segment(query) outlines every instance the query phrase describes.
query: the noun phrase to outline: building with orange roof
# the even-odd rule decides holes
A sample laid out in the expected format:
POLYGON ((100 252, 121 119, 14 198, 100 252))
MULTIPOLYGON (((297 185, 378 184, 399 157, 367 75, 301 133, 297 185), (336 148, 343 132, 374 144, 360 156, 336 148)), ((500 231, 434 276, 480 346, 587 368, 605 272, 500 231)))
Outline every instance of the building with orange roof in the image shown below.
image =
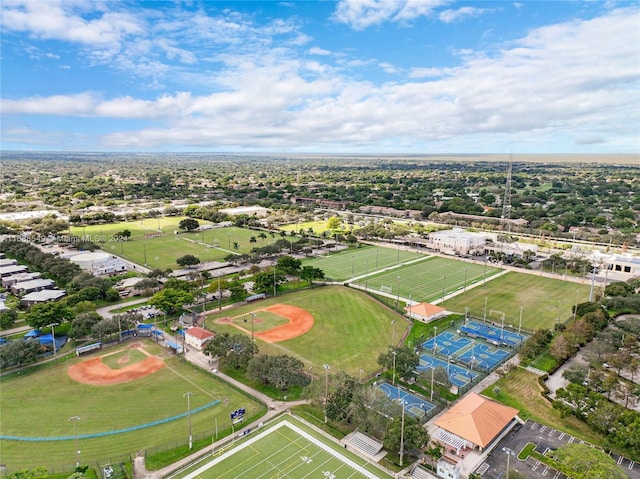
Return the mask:
POLYGON ((185 339, 185 343, 194 347, 199 350, 201 350, 206 342, 215 335, 213 333, 201 327, 192 327, 184 331, 186 332, 184 334, 185 339))
POLYGON ((443 446, 447 458, 455 462, 463 458, 466 452, 476 449, 482 451, 486 449, 503 433, 511 429, 519 420, 517 416, 519 412, 517 409, 503 405, 481 395, 471 392, 438 418, 434 423, 437 428, 432 438, 443 446))
POLYGON ((439 306, 428 303, 418 303, 410 306, 404 307, 408 315, 411 319, 416 319, 425 322, 429 322, 439 318, 446 315, 446 309, 439 306))

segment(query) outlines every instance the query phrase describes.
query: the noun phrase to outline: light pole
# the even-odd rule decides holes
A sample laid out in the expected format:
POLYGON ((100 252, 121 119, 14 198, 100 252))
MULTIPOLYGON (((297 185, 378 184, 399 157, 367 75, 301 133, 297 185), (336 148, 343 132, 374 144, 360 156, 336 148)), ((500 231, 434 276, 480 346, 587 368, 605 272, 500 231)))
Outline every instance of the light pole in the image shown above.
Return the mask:
POLYGON ((518 332, 520 335, 522 322, 523 311, 523 307, 521 304, 520 308, 519 323, 519 327, 518 332))
POLYGON ((323 368, 325 369, 325 400, 324 415, 324 419, 325 425, 328 421, 327 414, 328 390, 328 372, 330 368, 331 367, 327 364, 323 364, 323 368))
POLYGON ((354 263, 355 257, 356 256, 352 255, 352 266, 351 264, 352 268, 351 267, 352 271, 352 277, 351 275, 352 279, 353 279, 355 275, 354 274, 354 263))
POLYGON ((434 387, 434 372, 435 368, 432 364, 431 369, 431 385, 430 400, 433 401, 434 387))
POLYGON ((392 345, 395 345, 395 319, 391 321, 392 329, 392 345))
POLYGON ((483 321, 486 322, 487 311, 487 307, 488 297, 484 297, 484 308, 483 321))
POLYGON ((501 333, 500 337, 502 343, 503 340, 504 328, 505 317, 505 315, 503 312, 501 320, 501 333))
POLYGON ((187 398, 187 410, 188 426, 189 448, 190 449, 192 449, 192 433, 191 428, 190 407, 190 397, 191 397, 193 393, 192 392, 188 392, 182 395, 187 398))
POLYGON ((573 320, 575 321, 577 312, 577 308, 579 299, 579 289, 577 289, 576 292, 576 299, 573 316, 573 320))
POLYGON ((401 422, 400 448, 399 452, 400 460, 399 464, 402 468, 403 464, 404 444, 404 428, 405 406, 403 402, 403 400, 401 404, 402 409, 401 422))
POLYGON ((437 334, 437 326, 434 326, 434 339, 433 350, 435 353, 437 346, 436 338, 437 334))
POLYGON ((510 458, 512 455, 515 456, 515 452, 512 450, 506 447, 503 447, 502 450, 504 452, 507 454, 507 461, 506 474, 505 478, 508 479, 509 477, 509 470, 510 458))
POLYGON ((395 381, 396 365, 396 360, 397 352, 395 351, 392 352, 393 358, 393 364, 392 381, 392 385, 395 385, 395 381))
POLYGON ((465 268, 464 271, 465 274, 464 279, 464 287, 463 292, 466 292, 467 275, 467 268, 465 268))
POLYGON ((80 465, 79 460, 79 456, 80 452, 78 448, 78 444, 77 429, 76 425, 78 420, 80 420, 80 416, 72 416, 67 420, 73 423, 74 431, 74 439, 75 451, 76 463, 76 467, 77 469, 80 465))
POLYGON ((443 281, 442 298, 442 303, 444 304, 445 299, 445 295, 446 279, 446 275, 443 275, 443 281))
POLYGON ((396 308, 399 309, 399 296, 400 292, 399 287, 400 281, 400 277, 401 276, 397 275, 397 295, 396 304, 396 308))
POLYGON ((54 327, 58 325, 58 323, 52 323, 46 326, 51 328, 52 338, 52 343, 54 358, 56 358, 56 349, 55 336, 54 327))

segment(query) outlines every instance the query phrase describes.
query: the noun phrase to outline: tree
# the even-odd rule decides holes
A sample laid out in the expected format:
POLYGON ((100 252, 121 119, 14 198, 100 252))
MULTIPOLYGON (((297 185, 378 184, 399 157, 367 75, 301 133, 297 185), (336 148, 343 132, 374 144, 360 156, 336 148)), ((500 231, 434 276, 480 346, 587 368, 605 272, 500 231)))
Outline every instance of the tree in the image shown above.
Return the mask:
POLYGON ((332 230, 336 230, 340 228, 341 222, 340 218, 337 216, 333 216, 328 219, 327 224, 327 229, 332 230))
POLYGON ((333 390, 328 396, 326 406, 326 411, 327 417, 333 421, 344 421, 351 422, 354 411, 351 405, 357 389, 362 387, 356 379, 342 372, 335 375, 332 379, 333 390))
POLYGON ((186 267, 184 266, 189 267, 194 266, 198 264, 200 264, 200 259, 197 257, 193 255, 189 254, 176 258, 176 262, 179 266, 186 267))
POLYGON ((258 273, 254 275, 254 290, 258 292, 271 292, 277 285, 282 283, 286 281, 286 277, 284 273, 276 268, 269 271, 258 272, 258 273))
POLYGON ((21 366, 35 362, 39 353, 42 352, 42 347, 37 340, 29 339, 31 340, 15 340, 9 342, 0 348, 0 370, 11 366, 21 366))
POLYGON ((404 422, 404 434, 402 434, 402 424, 401 417, 397 416, 392 420, 384 437, 383 442, 385 449, 395 452, 400 452, 401 435, 403 444, 404 450, 421 449, 429 440, 429 435, 425 428, 421 425, 417 419, 411 416, 405 415, 404 422))
POLYGON ((156 293, 150 298, 148 303, 169 314, 173 313, 180 310, 184 304, 189 304, 193 302, 194 297, 193 293, 182 290, 169 288, 166 288, 156 293))
POLYGON ((550 345, 549 349, 550 353, 555 359, 559 360, 563 360, 568 358, 572 356, 576 349, 575 344, 570 341, 567 336, 563 334, 560 334, 555 337, 550 345))
POLYGON ((228 288, 230 292, 230 298, 234 301, 240 301, 247 297, 247 292, 242 282, 237 279, 229 283, 228 288))
POLYGON ((317 268, 310 266, 303 266, 300 273, 300 279, 304 281, 311 281, 324 279, 325 275, 323 269, 317 268))
POLYGON ((256 344, 251 342, 251 338, 243 334, 237 334, 231 335, 226 333, 216 335, 207 342, 204 349, 205 354, 218 359, 221 367, 226 368, 241 369, 245 369, 250 361, 258 351, 256 344))
POLYGON ((304 363, 298 359, 286 355, 282 356, 278 356, 260 355, 251 360, 247 369, 247 376, 254 380, 275 388, 281 391, 286 391, 292 386, 304 386, 309 383, 309 379, 304 370, 304 363))
POLYGON ((100 315, 94 311, 78 314, 71 322, 71 327, 68 334, 70 338, 77 339, 90 336, 93 327, 102 319, 100 315))
POLYGON ((185 218, 179 222, 179 229, 187 231, 192 231, 198 229, 200 225, 198 221, 192 218, 185 218))
POLYGON ((17 312, 13 309, 8 309, 0 312, 0 329, 8 329, 12 327, 15 322, 17 318, 17 312))
POLYGON ((407 377, 412 374, 419 363, 419 357, 409 348, 405 346, 399 347, 393 346, 389 348, 388 352, 380 354, 378 358, 378 364, 392 372, 395 364, 395 374, 399 377, 407 377))
POLYGON ((47 326, 47 325, 56 323, 59 324, 65 321, 73 319, 74 315, 73 311, 68 307, 64 301, 33 305, 26 316, 26 323, 36 329, 41 329, 47 326))
POLYGON ((301 264, 301 260, 292 257, 287 255, 285 255, 278 258, 277 263, 277 269, 282 272, 289 275, 296 275, 300 272, 301 264))

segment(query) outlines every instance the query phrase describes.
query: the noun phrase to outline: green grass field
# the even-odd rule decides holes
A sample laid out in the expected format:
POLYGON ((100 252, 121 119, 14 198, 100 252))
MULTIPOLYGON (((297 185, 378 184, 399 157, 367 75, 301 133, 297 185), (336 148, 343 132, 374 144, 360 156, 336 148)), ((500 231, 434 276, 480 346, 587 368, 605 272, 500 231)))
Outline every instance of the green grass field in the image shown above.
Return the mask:
POLYGON ((279 227, 279 230, 288 232, 293 231, 299 233, 301 229, 306 233, 308 233, 310 227, 312 230, 314 235, 322 234, 323 232, 328 230, 327 225, 327 221, 309 221, 305 222, 294 223, 290 224, 279 227))
POLYGON ((467 289, 475 284, 483 282, 483 278, 487 278, 499 272, 499 269, 481 264, 469 263, 441 257, 430 257, 420 261, 405 265, 395 269, 359 279, 354 283, 372 292, 381 292, 394 295, 417 302, 433 302, 453 292, 467 289))
POLYGON ((469 308, 469 314, 480 318, 484 318, 485 297, 487 306, 487 319, 499 323, 503 312, 505 315, 505 324, 511 324, 518 328, 520 317, 520 306, 522 306, 522 326, 528 329, 553 328, 558 319, 563 322, 572 317, 572 307, 576 302, 580 303, 588 301, 590 285, 547 278, 535 275, 515 272, 510 272, 503 276, 487 282, 485 286, 479 286, 451 299, 447 300, 444 305, 450 311, 464 312, 465 308, 469 308))
POLYGON ((425 257, 416 255, 416 253, 394 248, 366 246, 361 247, 329 255, 327 257, 304 260, 303 266, 310 266, 322 269, 325 273, 325 277, 334 281, 345 281, 355 277, 374 273, 374 272, 400 265, 409 261, 417 260, 425 257))
POLYGON ((316 478, 336 479, 340 478, 363 479, 388 479, 394 477, 337 444, 327 439, 290 415, 263 430, 256 431, 229 450, 221 451, 211 460, 186 474, 178 476, 183 479, 228 479, 244 477, 283 478, 316 478))
MULTIPOLYGON (((224 316, 233 317, 247 315, 254 311, 260 317, 260 309, 279 303, 291 304, 307 310, 313 315, 315 323, 311 330, 302 336, 278 343, 266 343, 256 338, 260 352, 270 354, 287 354, 303 360, 308 367, 312 367, 316 375, 321 374, 323 364, 329 364, 333 372, 344 371, 357 377, 361 368, 367 375, 378 368, 376 360, 380 353, 385 352, 394 339, 397 343, 409 325, 408 320, 393 312, 359 291, 340 286, 325 286, 247 304, 229 311, 224 311, 224 316)), ((216 319, 220 316, 217 312, 211 314, 206 321, 207 327, 217 332, 239 333, 239 329, 227 324, 217 324, 216 319)), ((243 325, 244 330, 250 330, 250 325, 243 325)))
MULTIPOLYGON (((3 379, 0 384, 0 400, 2 407, 2 435, 29 437, 68 437, 60 441, 30 442, 0 439, 0 463, 6 464, 9 473, 21 468, 41 466, 59 470, 62 465, 74 465, 75 456, 73 423, 68 418, 75 416, 81 417, 76 423, 78 436, 132 427, 186 413, 188 403, 183 395, 192 391, 190 405, 192 410, 218 400, 223 402, 192 415, 192 428, 194 436, 213 433, 215 420, 219 423, 220 431, 230 428, 229 413, 240 407, 246 407, 248 417, 264 412, 264 406, 246 397, 209 374, 188 365, 154 343, 144 342, 146 351, 164 357, 166 367, 142 379, 113 386, 93 386, 77 383, 68 376, 67 369, 87 356, 60 363, 27 375, 3 379)), ((79 439, 80 460, 85 464, 94 464, 98 459, 102 462, 147 448, 162 446, 170 442, 182 444, 188 440, 187 418, 180 418, 173 421, 140 430, 96 438, 79 439)), ((99 353, 110 353, 119 350, 114 348, 99 353)))
MULTIPOLYGON (((71 234, 82 237, 83 235, 101 246, 104 251, 115 254, 141 265, 146 265, 151 268, 172 269, 180 268, 174 261, 179 257, 189 254, 199 257, 201 261, 221 261, 230 253, 249 253, 252 248, 275 242, 280 236, 266 233, 266 239, 259 238, 260 232, 235 227, 219 228, 195 232, 175 234, 179 223, 185 217, 161 217, 127 222, 71 228, 71 234), (126 229, 131 232, 131 237, 126 241, 120 241, 115 235, 126 229), (145 238, 145 234, 154 234, 160 231, 162 236, 145 238), (256 241, 252 243, 250 237, 255 237, 256 241)), ((198 220, 202 226, 211 222, 198 220)))

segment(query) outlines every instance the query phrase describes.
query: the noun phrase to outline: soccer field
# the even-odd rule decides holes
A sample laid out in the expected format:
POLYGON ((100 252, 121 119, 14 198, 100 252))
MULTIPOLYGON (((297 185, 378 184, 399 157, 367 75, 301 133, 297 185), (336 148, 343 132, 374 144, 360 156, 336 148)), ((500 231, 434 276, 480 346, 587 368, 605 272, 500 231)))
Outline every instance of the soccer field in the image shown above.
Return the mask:
MULTIPOLYGON (((178 229, 179 222, 185 217, 160 217, 135 221, 70 228, 71 234, 81 237, 84 235, 88 240, 97 244, 105 251, 150 268, 177 269, 176 259, 187 254, 196 255, 202 262, 211 261, 223 261, 225 257, 231 253, 241 254, 249 253, 252 248, 272 243, 281 238, 273 234, 262 233, 264 237, 260 237, 261 232, 234 227, 216 228, 200 231, 175 233, 178 229), (125 229, 131 231, 131 235, 125 242, 117 235, 125 229)), ((201 225, 211 225, 208 221, 198 220, 201 225)))
POLYGON ((321 258, 312 259, 308 261, 304 261, 303 266, 310 266, 322 269, 327 279, 333 281, 345 281, 351 278, 374 273, 377 271, 395 266, 424 257, 418 255, 414 252, 393 248, 366 246, 361 247, 348 250, 321 258))
POLYGON ((263 431, 255 432, 255 435, 244 440, 236 446, 182 477, 184 479, 238 479, 242 478, 253 479, 276 479, 311 478, 315 477, 330 479, 391 479, 391 475, 370 464, 365 460, 325 438, 292 417, 289 417, 263 431))
POLYGON ((455 291, 463 290, 498 273, 500 269, 482 264, 469 263, 440 257, 432 257, 425 260, 402 266, 389 271, 359 279, 354 283, 369 291, 391 294, 417 302, 434 302, 455 291))

